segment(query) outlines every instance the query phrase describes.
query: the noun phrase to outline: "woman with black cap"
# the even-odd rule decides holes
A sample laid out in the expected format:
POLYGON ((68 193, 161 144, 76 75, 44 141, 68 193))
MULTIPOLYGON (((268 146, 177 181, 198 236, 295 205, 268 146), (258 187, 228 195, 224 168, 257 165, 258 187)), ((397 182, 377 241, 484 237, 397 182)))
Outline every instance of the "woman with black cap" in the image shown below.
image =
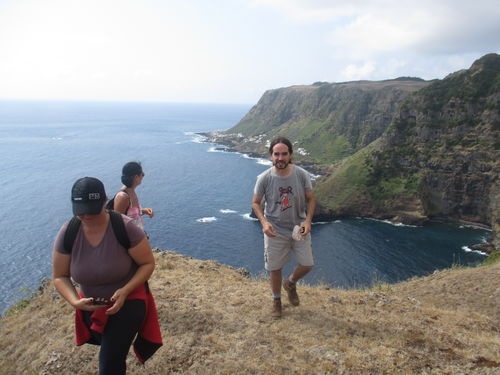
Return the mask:
POLYGON ((123 166, 121 180, 123 184, 120 190, 113 199, 113 207, 108 207, 132 218, 139 227, 144 230, 144 224, 141 216, 145 214, 151 217, 155 216, 152 208, 142 208, 140 204, 135 190, 142 182, 145 175, 141 165, 139 162, 128 162, 123 166))
POLYGON ((52 253, 53 261, 53 282, 56 289, 75 309, 76 314, 75 325, 77 344, 89 343, 101 345, 99 356, 99 374, 126 374, 126 356, 135 337, 134 348, 139 360, 144 363, 161 345, 161 336, 153 297, 146 283, 155 269, 155 260, 149 243, 143 231, 134 224, 132 219, 105 210, 106 194, 102 182, 93 177, 83 177, 74 183, 71 195, 72 207, 75 218, 71 222, 78 222, 76 235, 69 248, 65 237, 69 222, 63 224, 56 237, 52 253), (122 220, 130 247, 126 249, 116 235, 111 214, 122 220), (72 280, 79 284, 80 292, 75 287, 72 280))

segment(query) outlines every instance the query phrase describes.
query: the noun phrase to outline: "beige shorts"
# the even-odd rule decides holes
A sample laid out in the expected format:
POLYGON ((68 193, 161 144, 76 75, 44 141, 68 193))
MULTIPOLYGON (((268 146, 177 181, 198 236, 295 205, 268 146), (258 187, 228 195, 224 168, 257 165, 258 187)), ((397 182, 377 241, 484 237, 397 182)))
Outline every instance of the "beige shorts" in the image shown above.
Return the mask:
POLYGON ((264 253, 265 269, 268 271, 272 271, 282 269, 290 260, 292 252, 298 264, 304 266, 314 266, 311 242, 311 237, 310 233, 305 236, 303 241, 296 241, 289 237, 289 238, 279 235, 276 237, 270 237, 264 234, 264 253))

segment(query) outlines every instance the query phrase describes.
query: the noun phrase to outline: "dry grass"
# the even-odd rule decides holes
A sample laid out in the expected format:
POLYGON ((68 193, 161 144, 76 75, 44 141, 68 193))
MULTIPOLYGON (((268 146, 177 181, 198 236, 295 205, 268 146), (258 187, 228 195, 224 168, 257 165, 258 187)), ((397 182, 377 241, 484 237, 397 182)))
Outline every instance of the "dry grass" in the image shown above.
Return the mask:
MULTIPOLYGON (((267 282, 246 278, 242 272, 211 261, 200 261, 169 252, 157 253, 157 269, 150 284, 155 294, 165 344, 145 366, 139 365, 134 356, 129 354, 127 374, 375 374, 500 374, 499 287, 500 264, 467 269, 446 270, 427 277, 389 286, 380 285, 375 289, 349 291, 318 287, 300 286, 301 306, 293 308, 284 300, 284 317, 278 321, 270 318, 270 291, 267 282)), ((1 319, 0 334, 1 374, 95 374, 97 370, 97 347, 89 345, 75 348, 72 323, 72 309, 54 294, 52 287, 46 287, 27 307, 12 315, 1 319)))

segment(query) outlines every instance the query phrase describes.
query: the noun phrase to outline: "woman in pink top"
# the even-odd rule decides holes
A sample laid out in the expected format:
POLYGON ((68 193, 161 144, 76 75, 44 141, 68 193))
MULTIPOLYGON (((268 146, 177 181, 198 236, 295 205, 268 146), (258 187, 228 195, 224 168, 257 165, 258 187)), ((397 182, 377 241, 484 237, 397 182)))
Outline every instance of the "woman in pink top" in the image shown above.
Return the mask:
POLYGON ((114 197, 114 210, 119 212, 132 218, 139 227, 144 230, 144 224, 141 216, 145 214, 151 217, 155 216, 152 208, 141 208, 135 189, 141 184, 145 174, 144 173, 141 164, 137 162, 128 162, 123 166, 121 180, 124 185, 114 197))

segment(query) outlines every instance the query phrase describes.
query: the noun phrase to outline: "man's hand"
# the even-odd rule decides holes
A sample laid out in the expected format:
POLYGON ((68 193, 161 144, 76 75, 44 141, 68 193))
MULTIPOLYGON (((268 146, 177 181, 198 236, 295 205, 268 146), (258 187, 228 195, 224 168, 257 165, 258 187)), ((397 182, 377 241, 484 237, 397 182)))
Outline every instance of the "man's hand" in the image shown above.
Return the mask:
POLYGON ((263 231, 267 236, 272 237, 276 237, 277 235, 277 233, 275 229, 271 223, 267 221, 265 221, 262 223, 263 231))
POLYGON ((306 220, 300 224, 301 228, 303 228, 302 233, 301 231, 302 236, 305 236, 311 232, 311 222, 306 220))

